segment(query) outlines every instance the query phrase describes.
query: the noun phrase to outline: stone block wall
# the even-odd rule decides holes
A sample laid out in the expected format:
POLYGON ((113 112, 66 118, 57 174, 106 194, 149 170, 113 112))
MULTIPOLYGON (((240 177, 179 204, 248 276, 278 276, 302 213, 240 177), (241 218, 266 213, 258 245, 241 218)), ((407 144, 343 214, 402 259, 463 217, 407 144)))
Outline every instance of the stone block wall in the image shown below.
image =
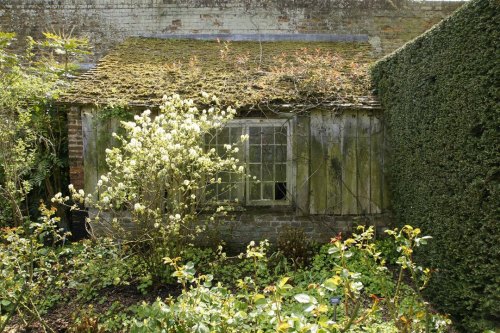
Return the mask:
POLYGON ((305 237, 321 243, 326 243, 341 232, 343 236, 351 234, 355 230, 358 225, 368 226, 372 225, 376 230, 376 235, 381 236, 390 223, 390 219, 388 215, 384 214, 378 214, 362 216, 308 215, 310 216, 298 216, 293 210, 285 211, 277 211, 272 208, 264 208, 250 208, 243 213, 235 214, 232 220, 218 226, 211 226, 201 239, 207 245, 212 245, 221 239, 226 242, 228 249, 236 252, 244 250, 249 242, 267 239, 273 244, 282 236, 287 227, 295 228, 304 231, 305 237))
POLYGON ((463 3, 458 1, 442 1, 364 0, 360 1, 348 0, 258 0, 136 0, 5 0, 0 3, 0 30, 15 31, 19 34, 21 41, 25 35, 39 36, 42 31, 62 31, 76 35, 84 35, 89 37, 96 53, 94 60, 98 59, 108 49, 128 36, 137 35, 158 35, 171 36, 177 34, 294 34, 300 33, 313 34, 363 35, 368 37, 377 52, 385 54, 393 50, 422 33, 448 15, 463 3))
MULTIPOLYGON (((202 246, 214 247, 224 242, 226 250, 232 253, 237 253, 245 251, 247 245, 252 241, 258 242, 267 239, 272 246, 276 246, 279 240, 291 235, 286 232, 291 228, 298 231, 303 231, 303 236, 308 240, 326 244, 340 233, 343 238, 350 236, 357 226, 373 226, 375 230, 375 238, 385 237, 385 230, 392 224, 389 214, 355 215, 348 216, 320 215, 298 216, 293 208, 275 207, 262 207, 248 207, 243 211, 230 213, 225 221, 211 222, 204 224, 205 230, 196 237, 195 243, 202 246)), ((112 216, 105 214, 100 214, 100 224, 92 224, 91 229, 94 235, 108 235, 112 232, 115 237, 130 237, 130 232, 136 230, 137 226, 130 221, 130 215, 125 212, 116 216, 121 222, 122 231, 116 230, 111 224, 112 216)), ((88 213, 92 219, 95 215, 96 211, 92 210, 88 213)), ((200 221, 208 222, 201 215, 200 221)))

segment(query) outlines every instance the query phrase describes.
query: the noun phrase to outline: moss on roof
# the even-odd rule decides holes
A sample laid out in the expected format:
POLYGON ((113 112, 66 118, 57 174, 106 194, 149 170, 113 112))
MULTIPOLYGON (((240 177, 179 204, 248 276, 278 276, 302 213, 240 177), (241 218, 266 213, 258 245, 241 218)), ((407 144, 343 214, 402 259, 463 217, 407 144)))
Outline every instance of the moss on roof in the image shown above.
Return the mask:
POLYGON ((217 95, 224 104, 249 107, 263 104, 272 105, 290 103, 360 103, 370 95, 367 67, 375 59, 371 56, 372 50, 369 43, 359 42, 229 42, 143 38, 129 38, 99 62, 97 67, 77 79, 68 93, 62 97, 62 102, 76 104, 158 106, 163 95, 177 93, 186 98, 196 98, 203 91, 217 95))

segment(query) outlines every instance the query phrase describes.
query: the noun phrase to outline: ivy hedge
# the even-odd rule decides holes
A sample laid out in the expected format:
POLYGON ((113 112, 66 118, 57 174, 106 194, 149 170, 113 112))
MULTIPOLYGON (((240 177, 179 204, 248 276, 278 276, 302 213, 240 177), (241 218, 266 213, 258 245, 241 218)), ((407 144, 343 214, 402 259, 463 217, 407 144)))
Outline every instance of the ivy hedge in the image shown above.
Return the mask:
POLYGON ((500 111, 499 104, 500 52, 498 46, 500 42, 500 3, 495 0, 473 0, 462 7, 451 16, 426 33, 375 64, 372 70, 372 77, 376 91, 385 109, 390 149, 388 168, 392 193, 392 204, 398 223, 418 226, 435 238, 427 251, 419 256, 422 261, 437 268, 428 295, 436 306, 452 315, 464 331, 475 332, 500 326, 500 184, 500 111))

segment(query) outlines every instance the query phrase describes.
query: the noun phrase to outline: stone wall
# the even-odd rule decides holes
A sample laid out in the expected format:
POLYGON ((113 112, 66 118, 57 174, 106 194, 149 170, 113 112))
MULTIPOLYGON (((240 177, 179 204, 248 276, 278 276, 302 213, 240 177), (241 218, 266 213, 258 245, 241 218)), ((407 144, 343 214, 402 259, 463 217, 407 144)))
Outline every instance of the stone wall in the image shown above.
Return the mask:
POLYGON ((377 236, 383 234, 390 222, 390 217, 386 214, 380 214, 360 216, 315 215, 303 216, 299 216, 291 209, 287 211, 278 211, 272 208, 249 208, 246 212, 235 214, 233 219, 218 226, 210 226, 206 232, 201 235, 201 241, 209 246, 217 243, 217 241, 224 240, 230 250, 237 252, 243 250, 250 241, 254 241, 268 239, 272 244, 276 244, 277 240, 285 236, 288 228, 295 228, 304 232, 306 238, 322 243, 326 243, 341 232, 344 236, 356 231, 356 226, 374 226, 377 236))
MULTIPOLYGON (((278 207, 248 207, 244 210, 230 213, 225 221, 209 222, 200 215, 200 222, 205 229, 197 237, 195 243, 202 246, 213 247, 224 242, 226 250, 232 253, 238 253, 245 250, 246 246, 252 241, 268 240, 272 246, 276 246, 279 241, 285 239, 292 241, 290 231, 303 232, 302 236, 308 240, 323 243, 327 243, 340 233, 344 237, 348 236, 355 232, 357 226, 373 226, 376 238, 385 236, 385 231, 392 222, 389 214, 356 215, 347 216, 321 215, 298 216, 292 207, 278 207)), ((112 217, 117 217, 123 230, 119 230, 111 224, 112 216, 100 213, 100 223, 93 223, 90 229, 94 235, 108 235, 112 233, 114 237, 130 237, 130 232, 134 233, 137 229, 137 224, 130 222, 130 215, 126 212, 121 212, 112 217)), ((96 211, 90 209, 89 214, 91 219, 95 217, 96 211)))
POLYGON ((367 36, 377 52, 387 53, 422 33, 460 6, 462 2, 382 0, 298 0, 191 0, 187 1, 173 0, 9 0, 0 2, 0 30, 15 31, 22 37, 26 35, 39 36, 42 31, 63 31, 68 34, 88 36, 95 48, 97 59, 111 46, 121 41, 124 37, 134 35, 212 34, 289 34, 306 33, 367 36))

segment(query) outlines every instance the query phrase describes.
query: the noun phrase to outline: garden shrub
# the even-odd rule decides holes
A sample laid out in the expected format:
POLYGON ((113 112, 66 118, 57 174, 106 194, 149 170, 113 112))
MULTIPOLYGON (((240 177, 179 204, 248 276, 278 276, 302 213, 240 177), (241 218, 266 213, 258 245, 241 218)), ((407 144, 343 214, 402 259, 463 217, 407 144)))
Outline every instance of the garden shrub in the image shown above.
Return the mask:
MULTIPOLYGON (((372 274, 357 272, 349 267, 363 267, 367 262, 359 261, 361 257, 372 260, 371 266, 376 266, 378 270, 385 271, 384 261, 373 242, 373 227, 344 240, 335 239, 327 250, 332 267, 326 279, 317 277, 307 285, 297 285, 294 274, 276 279, 274 284, 263 287, 254 282, 252 276, 240 277, 235 288, 229 288, 220 283, 214 283, 212 275, 197 274, 193 262, 182 264, 180 258, 166 258, 166 262, 175 269, 174 275, 183 286, 183 293, 175 299, 158 300, 152 304, 144 304, 130 309, 135 313, 123 322, 130 332, 313 332, 321 333, 340 332, 446 332, 449 322, 447 318, 431 312, 419 291, 426 285, 430 271, 419 266, 412 260, 412 255, 419 246, 426 243, 428 237, 419 235, 421 230, 406 226, 400 230, 390 231, 392 241, 398 246, 399 252, 398 264, 401 270, 395 288, 381 291, 380 295, 367 295, 362 282, 363 276, 372 274), (403 275, 414 283, 413 289, 403 282, 403 275), (332 297, 337 298, 340 305, 332 305, 332 297)), ((266 247, 250 244, 244 256, 259 261, 266 261, 266 247)))
POLYGON ((289 259, 295 268, 302 267, 307 264, 312 255, 313 244, 306 234, 304 229, 287 226, 281 229, 278 235, 277 244, 278 250, 282 252, 285 257, 289 259))
POLYGON ((87 301, 98 298, 102 289, 111 286, 128 285, 131 281, 136 282, 141 280, 141 277, 145 275, 144 269, 140 265, 136 258, 127 254, 125 249, 108 238, 100 238, 92 240, 83 240, 77 243, 72 244, 71 249, 71 257, 72 259, 65 269, 68 276, 68 287, 76 291, 76 298, 87 301))
POLYGON ((390 152, 388 169, 392 192, 393 209, 400 224, 413 224, 434 237, 432 244, 419 258, 424 264, 437 268, 428 294, 441 310, 449 312, 460 321, 464 330, 475 331, 498 326, 500 319, 500 274, 498 260, 500 253, 500 229, 498 205, 500 201, 500 156, 498 150, 500 143, 498 132, 500 125, 498 78, 500 74, 498 63, 498 48, 500 17, 498 2, 487 0, 473 0, 434 28, 376 64, 373 69, 373 80, 385 112, 390 152))
POLYGON ((4 330, 15 314, 26 323, 39 322, 44 329, 48 327, 43 318, 48 309, 59 301, 63 300, 63 296, 60 291, 65 284, 66 279, 65 268, 71 252, 69 248, 60 246, 66 237, 57 226, 58 218, 54 217, 55 209, 48 209, 42 204, 41 208, 42 216, 39 222, 28 222, 21 226, 14 228, 6 228, 0 229, 0 333, 4 330))
MULTIPOLYGON (((0 226, 20 226, 29 219, 35 220, 39 217, 38 208, 40 199, 48 199, 61 189, 67 181, 67 132, 65 114, 54 105, 59 95, 69 87, 69 79, 75 68, 74 62, 78 61, 89 49, 87 40, 68 36, 44 33, 45 38, 41 41, 36 41, 28 36, 25 49, 15 51, 9 46, 16 37, 14 33, 5 33, 0 31, 0 211, 0 226)), ((63 219, 61 211, 57 215, 63 219)))
MULTIPOLYGON (((94 193, 86 194, 70 185, 69 189, 72 201, 83 204, 92 211, 89 223, 91 235, 95 237, 106 236, 124 245, 141 259, 155 286, 169 280, 170 274, 168 268, 161 263, 165 256, 176 257, 190 244, 206 225, 227 214, 235 205, 227 202, 208 204, 210 196, 209 189, 211 185, 222 182, 224 175, 230 174, 234 177, 243 177, 244 168, 235 157, 239 149, 237 145, 247 138, 243 136, 237 138, 238 142, 224 145, 224 152, 217 152, 215 148, 205 149, 201 144, 207 135, 212 135, 222 129, 227 122, 234 117, 236 111, 229 107, 222 110, 216 97, 203 93, 199 102, 208 107, 204 109, 198 109, 193 100, 182 100, 179 95, 165 96, 158 115, 154 117, 149 109, 135 116, 133 121, 122 121, 123 135, 113 134, 119 144, 115 147, 106 150, 106 160, 109 172, 101 176, 94 193)), ((52 200, 65 205, 68 201, 59 194, 52 200)), ((74 204, 70 209, 79 209, 74 204)))

